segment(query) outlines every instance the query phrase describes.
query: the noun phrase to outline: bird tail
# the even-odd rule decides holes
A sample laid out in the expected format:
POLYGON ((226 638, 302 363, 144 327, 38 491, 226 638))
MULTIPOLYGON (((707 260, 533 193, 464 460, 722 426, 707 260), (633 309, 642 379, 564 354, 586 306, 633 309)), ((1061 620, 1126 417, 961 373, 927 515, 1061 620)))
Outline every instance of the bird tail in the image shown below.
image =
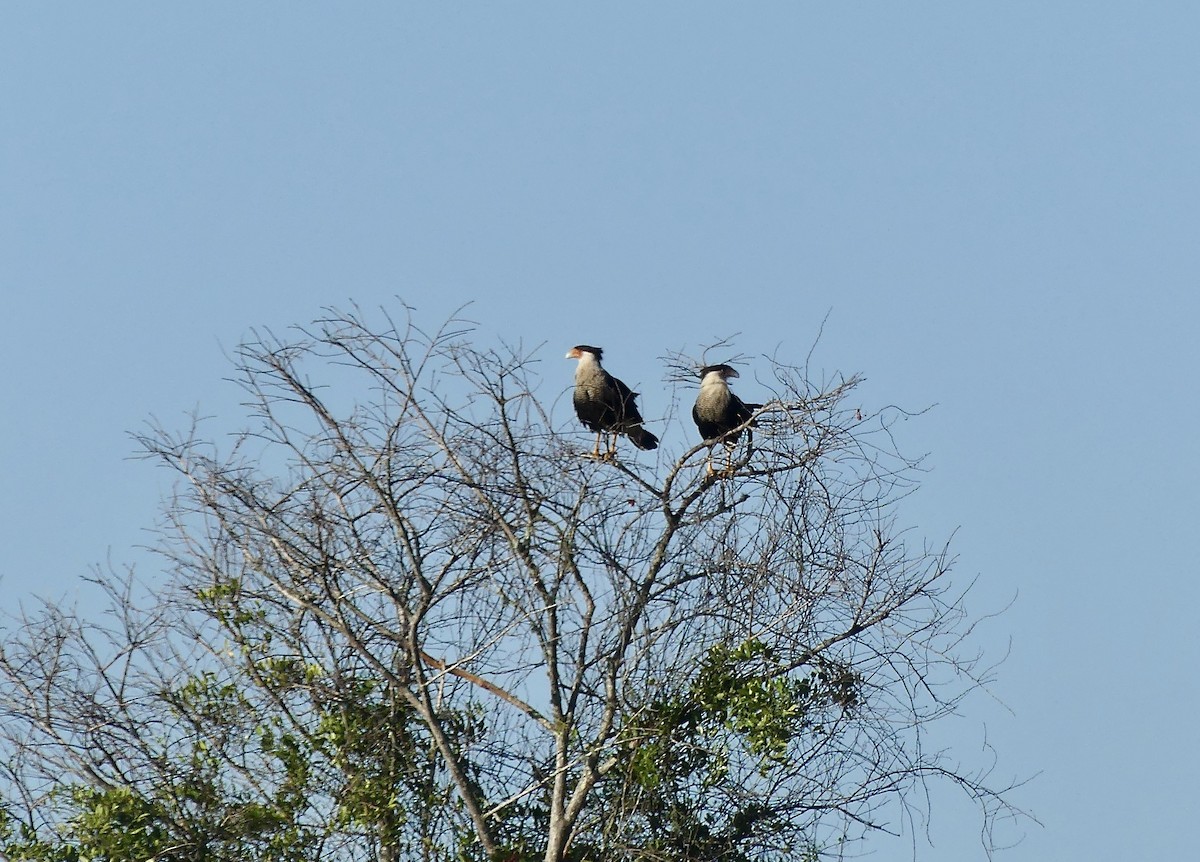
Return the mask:
POLYGON ((629 428, 625 433, 637 448, 644 450, 652 450, 657 448, 659 442, 657 437, 639 425, 629 428))

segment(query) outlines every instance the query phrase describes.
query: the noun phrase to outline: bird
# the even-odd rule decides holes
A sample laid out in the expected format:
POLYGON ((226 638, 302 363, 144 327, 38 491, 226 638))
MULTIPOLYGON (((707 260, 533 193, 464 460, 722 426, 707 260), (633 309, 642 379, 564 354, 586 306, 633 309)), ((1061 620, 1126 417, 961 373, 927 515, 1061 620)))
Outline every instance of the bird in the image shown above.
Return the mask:
MULTIPOLYGON (((704 366, 699 372, 701 379, 700 390, 692 411, 692 416, 702 438, 710 447, 718 441, 725 443, 732 459, 732 449, 741 435, 741 430, 752 418, 755 410, 762 408, 763 404, 746 404, 729 389, 728 380, 740 376, 736 369, 726 364, 704 366)), ((713 473, 710 449, 709 471, 713 473)))
POLYGON ((658 446, 658 438, 642 426, 643 420, 636 405, 637 394, 624 383, 607 372, 601 365, 602 348, 588 345, 577 345, 566 354, 566 358, 577 360, 573 401, 576 413, 581 423, 597 435, 592 457, 601 458, 599 450, 601 436, 606 432, 612 435, 605 458, 614 456, 617 434, 625 434, 638 449, 653 450, 658 446))

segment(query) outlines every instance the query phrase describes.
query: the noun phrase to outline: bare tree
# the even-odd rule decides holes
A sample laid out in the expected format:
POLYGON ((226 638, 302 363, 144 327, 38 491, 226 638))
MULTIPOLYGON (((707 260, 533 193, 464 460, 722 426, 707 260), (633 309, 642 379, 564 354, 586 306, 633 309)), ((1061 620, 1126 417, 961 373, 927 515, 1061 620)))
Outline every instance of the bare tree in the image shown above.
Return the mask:
POLYGON ((581 457, 582 436, 539 397, 535 360, 522 349, 472 347, 469 326, 455 319, 428 335, 407 316, 373 327, 357 312, 331 314, 285 339, 265 334, 237 351, 237 371, 252 423, 223 450, 193 426, 182 434, 157 426, 137 438, 145 454, 164 463, 183 480, 166 507, 163 544, 170 576, 140 603, 133 578, 103 577, 114 615, 103 626, 51 605, 18 620, 0 652, 0 707, 9 852, 49 859, 56 841, 112 854, 137 850, 159 859, 791 859, 838 855, 874 830, 896 830, 934 778, 957 786, 978 803, 984 833, 1015 810, 984 772, 963 771, 930 742, 933 725, 991 673, 963 644, 973 625, 948 581, 952 558, 897 527, 897 504, 912 490, 919 464, 899 454, 889 430, 894 409, 865 416, 851 400, 857 378, 813 383, 803 369, 770 362, 773 395, 723 473, 706 471, 705 445, 680 446, 609 463, 581 457), (99 807, 134 824, 115 837, 92 822, 99 807))

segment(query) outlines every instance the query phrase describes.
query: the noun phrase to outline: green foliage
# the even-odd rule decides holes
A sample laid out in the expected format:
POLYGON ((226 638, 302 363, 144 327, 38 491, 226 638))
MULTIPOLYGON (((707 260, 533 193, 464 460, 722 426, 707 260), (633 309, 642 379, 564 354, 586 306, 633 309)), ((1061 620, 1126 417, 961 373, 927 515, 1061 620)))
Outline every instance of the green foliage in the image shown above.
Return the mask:
POLYGON ((712 648, 691 691, 691 699, 706 720, 722 722, 728 728, 744 738, 751 753, 773 761, 783 760, 788 744, 806 713, 807 680, 796 681, 784 676, 771 676, 771 651, 761 640, 749 640, 732 650, 722 645, 712 648))
POLYGON ((116 862, 126 860, 159 858, 174 846, 168 827, 169 818, 163 806, 144 798, 127 788, 100 789, 75 785, 62 787, 57 795, 66 797, 74 813, 63 826, 61 834, 65 840, 51 840, 38 835, 24 823, 15 831, 9 823, 0 833, 0 854, 7 858, 37 862, 116 862))
POLYGON ((410 713, 396 704, 367 699, 373 686, 366 681, 359 688, 361 698, 346 698, 324 711, 316 726, 315 743, 347 779, 339 795, 337 820, 341 825, 373 826, 385 818, 393 820, 393 826, 399 826, 403 819, 402 808, 403 788, 419 767, 420 751, 409 725, 410 713))
POLYGON ((266 619, 266 610, 243 602, 242 589, 242 581, 237 578, 230 578, 219 582, 213 586, 195 590, 195 596, 202 606, 206 607, 214 619, 230 629, 235 630, 266 619))
MULTIPOLYGON (((40 830, 0 819, 0 857, 38 862, 107 862, 200 859, 210 862, 305 862, 318 857, 318 829, 373 835, 406 859, 445 860, 478 856, 470 835, 447 827, 447 818, 461 806, 446 781, 443 764, 414 710, 373 679, 342 678, 335 689, 317 668, 273 657, 255 663, 260 676, 283 693, 301 687, 316 702, 303 727, 287 729, 280 715, 262 720, 240 688, 209 671, 198 672, 164 696, 176 714, 188 718, 189 737, 161 743, 156 758, 172 779, 140 786, 105 789, 78 784, 61 786, 54 792, 55 827, 40 830), (230 768, 233 761, 252 769, 257 787, 249 786, 230 768), (334 801, 326 812, 314 815, 313 797, 321 793, 334 801), (261 722, 240 739, 236 729, 243 716, 261 722), (322 827, 308 821, 327 817, 322 827)), ((441 717, 444 731, 461 746, 482 734, 482 714, 445 712, 441 717)), ((524 829, 513 829, 511 847, 522 847, 524 829)))
POLYGON ((15 830, 9 825, 0 835, 0 857, 37 862, 126 862, 130 860, 204 859, 213 862, 300 862, 311 859, 312 837, 293 820, 294 806, 238 800, 238 795, 213 784, 182 784, 163 788, 148 796, 126 787, 103 789, 82 785, 64 785, 54 794, 67 815, 54 832, 41 834, 23 824, 15 830))
POLYGON ((152 859, 168 850, 172 845, 169 827, 169 814, 162 804, 142 797, 129 788, 103 790, 87 787, 74 787, 70 792, 72 801, 78 812, 67 827, 77 843, 82 858, 96 860, 152 859))
POLYGON ((605 788, 618 801, 634 799, 647 835, 637 858, 739 860, 751 835, 770 832, 778 822, 777 812, 751 801, 714 811, 706 802, 710 790, 728 781, 733 761, 749 759, 763 776, 787 766, 792 745, 805 733, 825 733, 825 723, 859 705, 862 680, 846 666, 828 659, 812 657, 802 675, 783 665, 769 645, 757 638, 735 645, 718 644, 710 649, 693 679, 681 691, 653 702, 622 734, 627 755, 619 789, 605 788))
POLYGON ((27 823, 16 823, 10 814, 0 811, 0 858, 15 860, 22 862, 79 862, 79 853, 77 847, 58 841, 43 840, 27 823))
POLYGON ((221 682, 217 675, 210 671, 204 671, 192 677, 168 697, 175 705, 177 713, 205 721, 215 721, 218 726, 245 709, 248 705, 240 689, 231 682, 221 682))
POLYGON ((760 759, 763 771, 787 759, 790 741, 805 731, 820 730, 820 712, 832 706, 847 712, 859 703, 861 679, 846 667, 826 659, 812 658, 812 670, 804 676, 792 676, 776 657, 769 645, 756 638, 732 647, 721 643, 710 649, 700 669, 684 693, 655 702, 640 723, 624 735, 637 743, 631 763, 631 776, 649 788, 660 779, 658 764, 682 758, 683 765, 695 768, 704 765, 720 772, 728 754, 699 746, 680 746, 696 738, 715 739, 724 729, 743 741, 747 752, 760 759), (665 748, 686 748, 686 753, 667 758, 665 748))
POLYGON ((314 838, 301 823, 311 787, 311 755, 291 737, 277 738, 265 728, 259 728, 259 750, 264 757, 249 761, 261 774, 256 777, 264 787, 274 784, 274 792, 265 797, 230 772, 230 762, 247 756, 236 736, 239 718, 249 707, 244 694, 235 686, 206 671, 195 674, 175 690, 162 694, 177 715, 186 716, 191 735, 158 741, 153 758, 162 776, 137 786, 104 787, 62 783, 51 793, 55 827, 40 832, 25 824, 0 832, 0 857, 48 862, 123 862, 130 860, 204 859, 208 862, 299 862, 313 858, 314 838))

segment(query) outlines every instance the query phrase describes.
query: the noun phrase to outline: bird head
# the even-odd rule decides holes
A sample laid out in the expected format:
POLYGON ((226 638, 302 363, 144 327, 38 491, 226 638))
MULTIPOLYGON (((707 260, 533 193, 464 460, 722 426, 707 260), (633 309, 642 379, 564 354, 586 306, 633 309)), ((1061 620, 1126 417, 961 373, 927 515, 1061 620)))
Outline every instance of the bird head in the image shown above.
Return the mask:
POLYGON ((722 381, 726 381, 731 378, 737 378, 740 376, 736 369, 726 364, 719 364, 715 365, 706 366, 700 370, 699 375, 702 381, 710 379, 718 379, 722 381))
POLYGON ((564 358, 573 359, 579 359, 583 358, 584 354, 592 354, 598 362, 602 357, 602 348, 588 345, 577 345, 567 352, 564 358))

